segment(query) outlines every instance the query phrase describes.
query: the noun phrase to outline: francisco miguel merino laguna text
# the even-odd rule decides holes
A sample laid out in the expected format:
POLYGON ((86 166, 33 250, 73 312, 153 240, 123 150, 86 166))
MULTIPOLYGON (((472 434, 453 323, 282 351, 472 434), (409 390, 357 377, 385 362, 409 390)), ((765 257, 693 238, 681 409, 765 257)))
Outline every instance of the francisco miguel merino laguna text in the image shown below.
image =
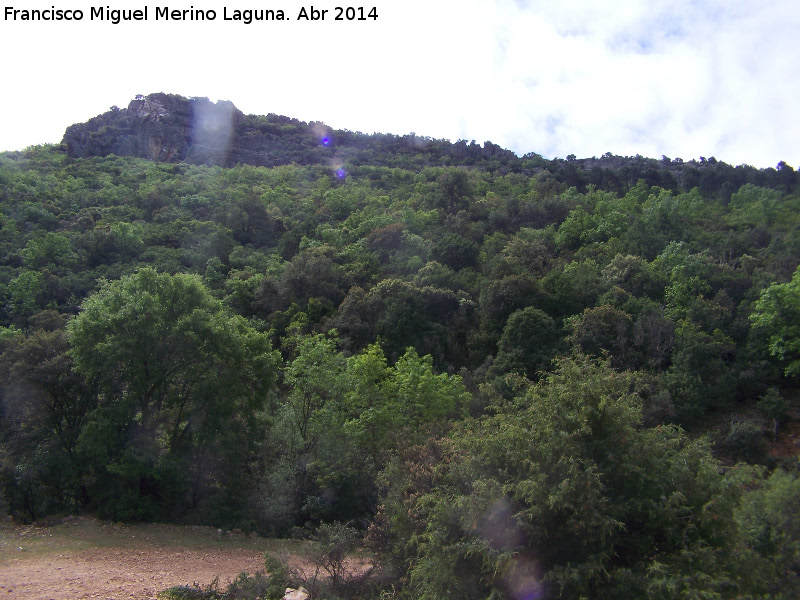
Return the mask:
MULTIPOLYGON (((86 15, 84 11, 79 9, 58 9, 53 6, 48 9, 18 9, 6 6, 4 12, 4 21, 83 21, 86 15)), ((124 21, 148 21, 148 6, 138 9, 115 9, 99 6, 101 7, 91 7, 88 14, 89 20, 98 20, 118 24, 124 21)), ((155 20, 192 21, 216 21, 218 14, 214 9, 196 9, 192 6, 188 9, 173 9, 165 7, 155 7, 155 20)), ((243 10, 224 7, 222 17, 223 21, 239 21, 246 25, 254 21, 287 20, 284 11, 269 9, 243 10)), ((301 19, 306 9, 304 7, 301 11, 301 19)))

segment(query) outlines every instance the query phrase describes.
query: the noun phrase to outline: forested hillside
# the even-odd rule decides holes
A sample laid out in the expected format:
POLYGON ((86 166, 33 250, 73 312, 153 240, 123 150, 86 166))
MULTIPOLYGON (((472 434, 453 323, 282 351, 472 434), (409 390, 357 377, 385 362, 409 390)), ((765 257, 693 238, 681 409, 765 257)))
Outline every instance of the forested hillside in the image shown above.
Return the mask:
POLYGON ((763 170, 716 161, 611 156, 565 160, 517 155, 493 145, 340 131, 283 117, 234 115, 235 131, 221 144, 199 147, 192 132, 142 115, 145 102, 189 102, 157 94, 68 130, 64 143, 0 155, 0 510, 28 522, 50 514, 91 512, 108 519, 201 523, 281 535, 336 531, 368 544, 380 564, 360 586, 340 584, 331 594, 407 598, 795 598, 800 592, 800 491, 793 428, 800 415, 800 177, 788 164, 763 170), (155 134, 184 150, 153 154, 155 134))

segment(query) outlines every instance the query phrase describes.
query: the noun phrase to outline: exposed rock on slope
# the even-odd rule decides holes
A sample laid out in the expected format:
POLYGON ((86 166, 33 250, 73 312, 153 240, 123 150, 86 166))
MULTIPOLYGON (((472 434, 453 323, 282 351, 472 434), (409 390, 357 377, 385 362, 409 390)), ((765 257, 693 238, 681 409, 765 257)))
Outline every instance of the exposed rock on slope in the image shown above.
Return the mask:
POLYGON ((179 96, 160 93, 134 99, 125 110, 115 108, 83 124, 72 125, 67 130, 63 140, 71 157, 102 156, 110 154, 139 157, 164 162, 174 162, 183 161, 201 164, 227 164, 231 148, 235 148, 237 134, 245 117, 232 103, 223 101, 214 103, 205 98, 187 99, 179 96))
POLYGON ((84 123, 69 126, 62 141, 69 155, 75 158, 110 155, 131 156, 163 162, 219 165, 225 167, 240 164, 269 167, 294 163, 300 165, 324 165, 338 171, 343 166, 399 167, 405 169, 458 166, 483 169, 502 175, 513 172, 529 176, 540 173, 558 183, 584 191, 591 185, 623 195, 639 181, 673 191, 697 188, 705 195, 714 194, 728 202, 733 192, 746 183, 790 191, 796 186, 800 176, 788 165, 780 163, 777 169, 758 169, 745 165, 734 167, 713 158, 687 161, 679 159, 613 156, 610 152, 600 157, 577 159, 573 156, 548 160, 535 153, 519 157, 514 153, 488 141, 482 145, 462 140, 453 142, 415 135, 369 134, 333 129, 320 122, 306 122, 273 114, 261 116, 243 114, 231 103, 159 93, 135 98, 126 109, 115 108, 84 123))
POLYGON ((398 136, 382 134, 369 135, 347 131, 335 130, 319 122, 308 123, 287 117, 272 114, 265 116, 245 115, 230 102, 222 101, 214 103, 206 98, 187 98, 169 94, 160 93, 136 97, 125 109, 115 108, 84 123, 69 126, 62 141, 69 155, 74 158, 109 155, 132 156, 165 162, 185 162, 196 164, 275 166, 283 164, 327 164, 346 161, 360 163, 380 164, 387 156, 412 156, 420 163, 441 164, 442 157, 450 157, 447 163, 470 165, 480 161, 493 160, 500 164, 519 160, 514 153, 487 142, 482 146, 462 141, 455 143, 413 135, 398 136))

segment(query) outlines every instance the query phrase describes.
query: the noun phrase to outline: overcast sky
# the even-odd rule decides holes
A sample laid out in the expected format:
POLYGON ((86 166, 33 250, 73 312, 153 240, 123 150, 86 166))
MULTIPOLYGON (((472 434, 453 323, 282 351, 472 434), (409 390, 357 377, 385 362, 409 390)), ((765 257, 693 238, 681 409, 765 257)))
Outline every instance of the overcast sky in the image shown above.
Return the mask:
POLYGON ((548 157, 599 156, 604 153, 690 159, 712 155, 729 163, 771 167, 781 160, 800 168, 800 4, 797 0, 753 1, 725 0, 584 1, 554 0, 376 0, 352 6, 376 7, 377 21, 334 21, 336 2, 314 1, 315 9, 329 9, 324 21, 297 21, 303 3, 289 0, 195 0, 191 2, 88 2, 81 0, 7 0, 6 4, 21 9, 83 9, 83 22, 0 21, 0 49, 3 59, 3 92, 0 98, 0 151, 60 140, 67 125, 84 121, 117 105, 124 108, 135 95, 162 92, 229 100, 246 113, 275 113, 355 131, 423 135, 437 138, 491 141, 521 154, 536 152, 548 157), (89 19, 90 6, 130 9, 148 8, 148 21, 117 24, 89 19), (257 8, 282 9, 289 21, 243 23, 223 20, 223 6, 232 11, 257 8), (155 10, 160 8, 216 10, 216 21, 155 21, 155 10))

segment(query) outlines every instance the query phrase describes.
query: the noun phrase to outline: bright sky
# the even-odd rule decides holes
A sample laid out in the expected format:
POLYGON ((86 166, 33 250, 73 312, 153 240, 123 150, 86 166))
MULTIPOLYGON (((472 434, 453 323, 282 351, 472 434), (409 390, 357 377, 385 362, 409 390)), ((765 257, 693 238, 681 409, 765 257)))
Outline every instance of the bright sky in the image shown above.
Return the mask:
POLYGON ((548 157, 595 157, 606 153, 689 159, 714 156, 729 163, 773 167, 781 160, 800 168, 800 2, 793 0, 368 0, 352 6, 376 7, 377 20, 335 21, 335 6, 347 3, 317 0, 314 9, 329 9, 324 21, 297 21, 300 8, 313 6, 292 0, 229 0, 88 2, 84 0, 6 0, 5 6, 21 9, 83 9, 82 22, 0 20, 0 52, 3 58, 3 92, 0 98, 0 151, 60 140, 67 125, 84 121, 117 105, 124 108, 135 95, 162 92, 229 100, 245 113, 274 113, 354 131, 421 135, 454 140, 491 141, 521 154, 536 152, 548 157), (148 10, 148 20, 117 24, 89 19, 91 6, 148 10), (283 10, 289 21, 244 23, 223 20, 223 7, 228 11, 263 8, 283 10), (217 11, 215 22, 155 20, 156 7, 217 11))

